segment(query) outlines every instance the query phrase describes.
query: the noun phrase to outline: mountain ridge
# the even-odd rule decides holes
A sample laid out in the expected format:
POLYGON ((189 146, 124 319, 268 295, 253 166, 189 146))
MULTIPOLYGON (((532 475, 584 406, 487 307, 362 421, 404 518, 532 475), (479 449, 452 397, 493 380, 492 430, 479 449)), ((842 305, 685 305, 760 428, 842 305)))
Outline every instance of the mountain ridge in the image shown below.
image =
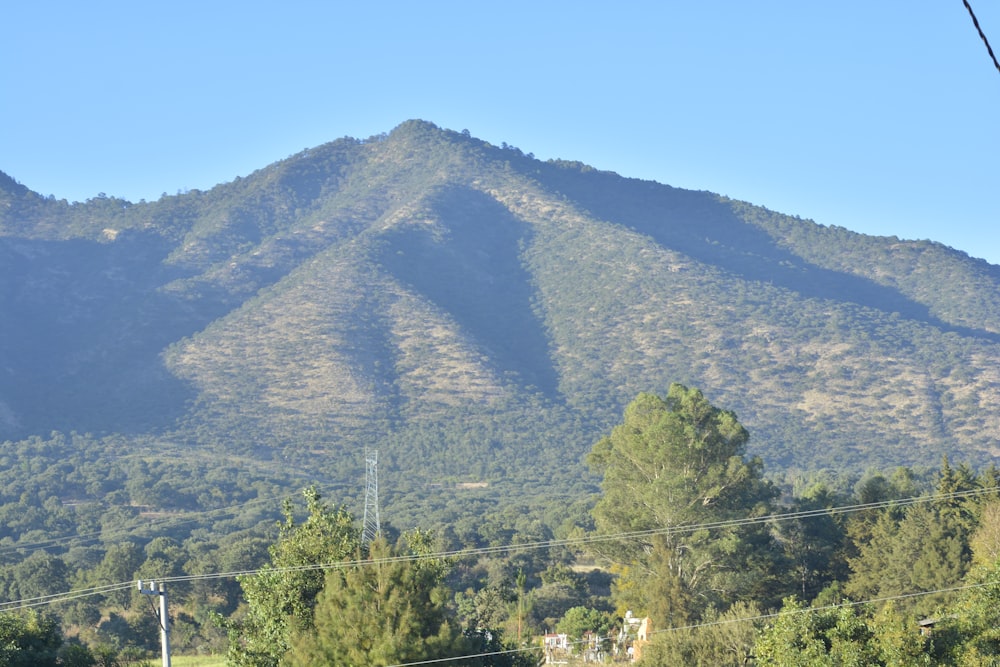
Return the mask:
POLYGON ((39 196, 10 179, 0 190, 0 306, 13 315, 0 328, 0 438, 16 439, 51 430, 129 433, 194 448, 246 452, 355 470, 358 450, 378 446, 388 463, 430 480, 449 474, 474 479, 586 476, 581 456, 639 391, 664 391, 672 380, 701 388, 717 404, 735 410, 752 433, 751 451, 779 470, 936 463, 942 454, 986 464, 997 452, 1000 344, 1000 269, 934 242, 868 236, 795 218, 708 192, 683 190, 560 160, 541 162, 511 146, 498 146, 421 121, 407 121, 387 134, 363 140, 344 138, 294 155, 226 184, 136 204, 105 196, 72 205, 39 196))

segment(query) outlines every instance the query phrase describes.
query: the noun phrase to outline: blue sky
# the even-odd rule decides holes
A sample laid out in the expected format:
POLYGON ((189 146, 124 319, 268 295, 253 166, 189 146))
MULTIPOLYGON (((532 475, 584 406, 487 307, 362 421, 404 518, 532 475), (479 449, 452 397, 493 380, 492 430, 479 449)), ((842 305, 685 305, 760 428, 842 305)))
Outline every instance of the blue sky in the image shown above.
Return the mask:
MULTIPOLYGON (((281 2, 35 2, 6 6, 0 50, 0 169, 37 192, 74 201, 105 193, 136 201, 189 188, 206 189, 304 149, 344 136, 364 137, 387 131, 406 119, 420 118, 497 143, 506 142, 542 158, 576 159, 627 176, 729 195, 782 212, 871 234, 936 240, 1000 265, 998 162, 1000 149, 1000 79, 961 0, 797 2, 782 0, 610 2, 281 2)), ((1000 5, 994 0, 970 0, 996 51, 1000 45, 1000 5)))

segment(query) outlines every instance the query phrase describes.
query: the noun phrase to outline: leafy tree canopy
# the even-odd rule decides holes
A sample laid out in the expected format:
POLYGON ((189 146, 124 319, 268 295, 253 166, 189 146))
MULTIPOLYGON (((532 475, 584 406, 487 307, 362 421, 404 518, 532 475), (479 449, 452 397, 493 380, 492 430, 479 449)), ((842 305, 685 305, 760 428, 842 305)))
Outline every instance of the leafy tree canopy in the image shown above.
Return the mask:
POLYGON ((230 664, 249 667, 275 667, 288 649, 290 631, 307 631, 312 628, 313 610, 317 596, 323 588, 325 573, 321 566, 335 563, 358 551, 359 535, 353 516, 344 508, 333 509, 323 502, 314 486, 303 491, 309 514, 303 523, 295 522, 292 502, 285 502, 285 521, 281 524, 279 540, 270 548, 271 563, 256 574, 243 577, 241 581, 247 605, 247 614, 241 622, 229 622, 230 646, 228 657, 230 664))
POLYGON ((602 495, 593 510, 597 532, 614 538, 597 544, 603 555, 626 567, 616 587, 620 604, 657 617, 659 623, 683 622, 689 615, 716 598, 723 602, 732 601, 738 593, 747 593, 767 579, 760 563, 773 546, 767 532, 757 528, 707 529, 706 524, 768 513, 777 490, 763 479, 760 459, 743 458, 749 435, 733 413, 712 406, 700 391, 673 383, 665 399, 645 392, 627 405, 623 422, 594 446, 588 462, 603 474, 602 495))
POLYGON ((0 617, 0 665, 7 667, 42 667, 59 665, 59 650, 63 643, 58 621, 53 617, 34 613, 22 614, 2 613, 0 617))

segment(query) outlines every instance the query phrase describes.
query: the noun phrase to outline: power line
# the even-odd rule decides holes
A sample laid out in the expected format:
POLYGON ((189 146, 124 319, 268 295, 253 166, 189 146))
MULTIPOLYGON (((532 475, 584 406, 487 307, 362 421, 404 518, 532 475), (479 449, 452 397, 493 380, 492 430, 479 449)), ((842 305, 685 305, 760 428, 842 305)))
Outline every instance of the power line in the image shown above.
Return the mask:
POLYGON ((703 623, 672 627, 659 630, 654 630, 651 634, 697 629, 739 622, 766 620, 776 618, 785 615, 795 615, 840 609, 861 606, 869 604, 877 604, 943 593, 953 593, 987 587, 1000 585, 1000 581, 990 581, 973 584, 967 584, 951 587, 896 595, 857 601, 849 601, 815 607, 807 607, 794 610, 784 610, 760 615, 728 619, 721 619, 703 623))
POLYGON ((446 658, 430 659, 413 662, 395 664, 387 667, 410 667, 420 665, 438 664, 476 658, 504 655, 533 651, 541 651, 542 647, 533 646, 513 649, 509 649, 487 652, 457 656, 446 658))
MULTIPOLYGON (((871 510, 903 507, 946 500, 963 499, 984 495, 1000 493, 1000 486, 973 490, 929 495, 859 504, 734 519, 638 531, 623 532, 599 535, 593 534, 573 538, 557 539, 419 554, 402 555, 378 559, 365 559, 301 565, 278 568, 267 566, 261 568, 215 573, 158 577, 157 581, 172 583, 225 579, 269 573, 287 573, 320 570, 334 570, 375 565, 438 559, 458 559, 467 557, 536 550, 546 548, 579 546, 603 542, 639 539, 671 534, 680 535, 705 530, 712 530, 833 515, 845 514, 871 510)), ((35 606, 106 592, 98 589, 116 590, 133 587, 134 581, 129 581, 38 598, 0 603, 0 611, 21 606, 35 606)))
POLYGON ((76 590, 64 593, 54 594, 0 603, 0 612, 47 605, 96 595, 104 594, 120 590, 131 588, 135 583, 130 581, 76 590))
MULTIPOLYGON (((572 546, 604 541, 641 538, 661 534, 683 534, 697 531, 810 518, 819 516, 845 514, 869 510, 902 507, 945 500, 968 498, 1000 492, 1000 486, 981 489, 819 509, 751 517, 644 531, 635 531, 557 540, 552 540, 432 553, 421 555, 406 555, 379 559, 346 561, 281 568, 268 567, 241 571, 158 578, 163 582, 180 582, 251 576, 266 572, 292 572, 322 569, 329 570, 369 565, 443 558, 454 558, 564 546, 572 546)), ((985 582, 860 601, 850 601, 838 604, 781 612, 662 629, 653 633, 687 630, 735 622, 765 620, 778 617, 783 613, 806 613, 972 589, 995 585, 1000 582, 985 582)), ((0 612, 45 605, 132 588, 134 581, 129 581, 9 602, 0 603, 0 612)), ((406 667, 445 663, 459 660, 541 650, 540 647, 527 647, 399 664, 390 667, 406 667)))
POLYGON ((989 54, 998 72, 1000 72, 1000 62, 995 55, 985 34, 981 27, 977 18, 968 0, 962 0, 972 19, 973 23, 986 47, 989 54))
MULTIPOLYGON (((650 634, 656 635, 669 632, 698 629, 740 622, 769 620, 786 615, 797 615, 894 601, 941 593, 949 593, 1000 585, 1000 582, 993 581, 938 589, 858 601, 846 601, 841 603, 783 611, 753 616, 725 619, 696 624, 653 630, 650 634)), ((532 650, 541 650, 540 646, 531 648, 514 649, 437 659, 394 664, 388 667, 409 667, 482 657, 514 653, 532 650)), ((574 645, 585 643, 585 639, 569 642, 574 645)))
MULTIPOLYGON (((143 526, 125 527, 108 531, 100 531, 26 543, 22 543, 0 546, 0 555, 14 552, 23 553, 44 550, 52 547, 82 544, 123 536, 131 536, 142 537, 142 533, 158 526, 176 527, 192 523, 220 514, 234 514, 238 511, 265 502, 272 502, 286 493, 272 496, 258 497, 235 505, 207 510, 187 512, 180 515, 148 520, 143 526)), ((912 502, 929 502, 945 496, 923 496, 913 498, 862 505, 828 508, 806 511, 800 515, 804 518, 812 514, 834 514, 855 511, 859 508, 877 508, 889 505, 903 505, 912 502)), ((992 492, 993 488, 975 491, 965 492, 955 497, 992 492)), ((769 516, 741 520, 750 523, 758 523, 770 520, 769 516)), ((340 485, 330 485, 326 487, 316 487, 323 491, 331 491, 340 485)), ((694 530, 706 527, 714 527, 713 524, 701 524, 690 528, 694 530)), ((795 518, 791 514, 773 516, 795 518)), ((604 537, 596 537, 596 541, 606 541, 604 537)), ((366 511, 368 498, 366 481, 366 511)), ((636 537, 641 536, 641 532, 634 533, 636 537)), ((525 545, 516 545, 518 549, 525 545)), ((377 477, 375 490, 377 494, 377 477)), ((614 539, 613 535, 606 539, 614 539)), ((996 490, 1000 492, 1000 486, 996 490)))
MULTIPOLYGON (((733 623, 761 621, 773 619, 785 615, 812 613, 913 598, 942 593, 951 593, 998 585, 1000 582, 984 582, 918 592, 856 601, 848 601, 836 604, 804 608, 791 611, 786 610, 753 616, 717 620, 703 623, 654 630, 652 634, 698 629, 733 623)), ((25 608, 69 600, 133 587, 134 581, 117 584, 76 591, 71 594, 44 596, 25 601, 30 604, 21 604, 19 608, 25 608)), ((541 650, 541 647, 524 647, 435 659, 395 664, 388 667, 415 667, 421 665, 439 664, 453 661, 541 650)), ((341 563, 345 567, 358 564, 402 560, 398 558, 379 561, 356 561, 352 563, 341 563)), ((1 603, 0 611, 9 611, 8 605, 14 605, 19 603, 1 603)), ((571 642, 578 645, 581 641, 571 642)))

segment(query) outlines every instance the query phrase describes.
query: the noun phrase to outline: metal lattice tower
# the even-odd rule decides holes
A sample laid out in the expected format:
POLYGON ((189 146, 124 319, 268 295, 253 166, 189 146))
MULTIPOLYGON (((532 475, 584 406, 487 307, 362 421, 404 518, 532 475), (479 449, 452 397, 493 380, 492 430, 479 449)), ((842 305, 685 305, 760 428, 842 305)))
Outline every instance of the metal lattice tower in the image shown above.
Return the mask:
POLYGON ((378 497, 377 450, 370 451, 366 450, 366 483, 362 538, 362 544, 370 544, 380 533, 380 523, 378 497))

